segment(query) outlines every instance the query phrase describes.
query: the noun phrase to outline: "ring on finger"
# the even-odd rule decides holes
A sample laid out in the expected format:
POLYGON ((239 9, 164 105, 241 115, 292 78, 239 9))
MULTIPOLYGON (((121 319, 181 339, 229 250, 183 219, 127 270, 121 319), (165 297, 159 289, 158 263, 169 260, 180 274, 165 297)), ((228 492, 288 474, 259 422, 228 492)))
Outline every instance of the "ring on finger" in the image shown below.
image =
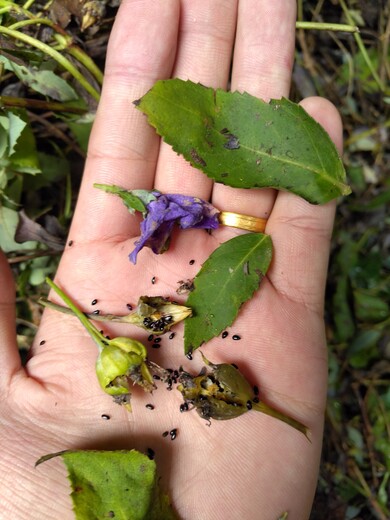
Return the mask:
POLYGON ((266 227, 267 219, 231 212, 223 211, 218 214, 219 223, 226 226, 233 227, 243 230, 254 232, 263 233, 266 227))

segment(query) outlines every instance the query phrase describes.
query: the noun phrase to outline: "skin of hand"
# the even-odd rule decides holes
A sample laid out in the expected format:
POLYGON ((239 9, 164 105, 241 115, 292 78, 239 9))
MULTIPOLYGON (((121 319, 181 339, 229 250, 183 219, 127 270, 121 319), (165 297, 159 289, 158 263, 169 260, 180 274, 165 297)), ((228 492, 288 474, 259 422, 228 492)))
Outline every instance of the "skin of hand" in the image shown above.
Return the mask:
MULTIPOLYGON (((46 309, 26 367, 21 366, 15 336, 14 283, 4 254, 0 256, 0 358, 1 516, 20 520, 71 519, 73 515, 66 472, 59 458, 33 468, 39 456, 65 449, 154 449, 162 486, 168 492, 181 519, 246 519, 275 520, 287 510, 289 520, 308 519, 315 491, 321 451, 327 380, 327 357, 323 315, 324 290, 335 204, 314 206, 291 194, 269 190, 240 190, 214 184, 160 141, 144 116, 131 105, 159 79, 177 77, 227 89, 231 71, 231 90, 245 91, 266 100, 288 96, 295 45, 295 0, 212 0, 123 0, 110 37, 103 91, 91 138, 85 171, 68 242, 55 281, 85 311, 99 310, 103 313, 126 314, 126 303, 136 303, 141 294, 175 296, 178 281, 193 277, 209 254, 221 243, 239 232, 225 226, 210 234, 198 229, 174 233, 169 251, 159 256, 144 248, 135 267, 127 259, 139 230, 139 220, 129 215, 121 200, 93 188, 93 182, 115 184, 130 189, 154 187, 166 193, 182 193, 210 200, 218 209, 269 218, 266 230, 272 237, 275 252, 271 268, 254 298, 244 306, 231 331, 242 336, 241 341, 216 338, 201 349, 213 363, 235 362, 252 383, 258 385, 263 400, 307 425, 311 431, 311 441, 282 422, 252 411, 232 421, 213 421, 211 427, 194 412, 180 413, 181 394, 160 388, 151 395, 134 389, 132 414, 116 404, 99 388, 95 374, 96 346, 75 318, 46 309), (162 438, 162 431, 178 428, 177 439, 162 438), (151 402, 156 406, 153 411, 144 407, 151 402)), ((181 325, 175 337, 151 352, 151 359, 166 367, 183 367, 196 374, 202 362, 197 352, 191 362, 183 356, 181 325)), ((335 107, 322 98, 307 98, 301 105, 323 125, 341 150, 341 122, 335 107)), ((109 336, 128 335, 145 342, 147 333, 131 326, 115 324, 102 327, 109 336)))

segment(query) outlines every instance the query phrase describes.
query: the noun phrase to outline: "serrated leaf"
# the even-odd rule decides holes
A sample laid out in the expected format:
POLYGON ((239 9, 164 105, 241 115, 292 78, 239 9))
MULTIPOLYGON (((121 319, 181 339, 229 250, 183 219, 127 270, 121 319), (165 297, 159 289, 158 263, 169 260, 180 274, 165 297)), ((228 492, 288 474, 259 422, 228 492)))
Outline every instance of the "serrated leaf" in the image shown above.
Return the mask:
POLYGON ((118 186, 114 185, 107 185, 94 183, 94 187, 103 190, 103 191, 117 195, 120 197, 130 213, 134 214, 134 211, 138 211, 144 214, 146 213, 146 207, 148 203, 156 199, 155 195, 151 191, 147 190, 127 190, 123 189, 118 186))
POLYGON ((194 280, 194 288, 187 300, 186 305, 192 308, 193 316, 185 320, 184 342, 186 355, 196 349, 203 343, 220 334, 224 329, 232 324, 238 313, 241 305, 252 297, 268 269, 272 256, 272 242, 270 236, 258 233, 251 233, 238 236, 224 243, 215 250, 205 262, 194 280))
POLYGON ((162 494, 159 488, 155 462, 151 460, 145 455, 135 450, 127 451, 65 451, 45 456, 38 460, 36 465, 57 456, 61 456, 68 470, 68 475, 72 488, 71 496, 73 501, 75 515, 77 520, 99 520, 111 518, 118 520, 173 520, 178 519, 170 507, 168 497, 162 494))
POLYGON ((284 98, 267 103, 246 93, 230 92, 208 88, 188 81, 174 79, 158 81, 135 105, 148 116, 149 122, 173 149, 184 156, 192 165, 200 169, 216 181, 233 187, 246 188, 270 187, 295 193, 312 203, 324 203, 336 197, 350 193, 350 188, 345 183, 346 176, 342 162, 333 143, 325 130, 298 105, 284 98))

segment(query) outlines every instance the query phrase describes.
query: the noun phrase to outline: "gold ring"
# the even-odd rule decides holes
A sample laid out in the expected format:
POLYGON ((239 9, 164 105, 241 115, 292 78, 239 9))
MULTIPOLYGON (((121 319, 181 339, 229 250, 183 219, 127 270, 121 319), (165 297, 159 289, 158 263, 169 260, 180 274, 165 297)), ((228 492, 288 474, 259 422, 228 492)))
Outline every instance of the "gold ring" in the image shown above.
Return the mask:
POLYGON ((221 225, 238 228, 244 230, 254 232, 258 232, 263 233, 266 227, 267 219, 260 218, 242 214, 230 212, 223 211, 219 213, 218 218, 221 225))

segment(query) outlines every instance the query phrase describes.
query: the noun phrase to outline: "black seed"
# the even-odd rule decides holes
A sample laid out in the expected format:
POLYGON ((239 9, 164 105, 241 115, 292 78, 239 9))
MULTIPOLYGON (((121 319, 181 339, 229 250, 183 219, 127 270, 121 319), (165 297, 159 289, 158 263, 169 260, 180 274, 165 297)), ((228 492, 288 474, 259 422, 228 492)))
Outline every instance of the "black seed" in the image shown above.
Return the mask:
POLYGON ((156 278, 154 275, 151 280, 151 283, 154 285, 156 282, 156 278))
POLYGON ((252 399, 253 403, 259 403, 260 401, 259 397, 255 397, 252 399))
POLYGON ((177 428, 172 429, 169 433, 172 441, 173 440, 176 438, 177 434, 177 428))
POLYGON ((91 303, 92 306, 97 304, 98 300, 97 299, 93 299, 91 303))
POLYGON ((111 339, 109 335, 104 336, 106 337, 106 339, 110 340, 111 339))
POLYGON ((71 247, 73 244, 73 240, 71 240, 68 242, 68 246, 71 247))
POLYGON ((238 369, 238 366, 236 364, 232 363, 231 362, 231 366, 232 366, 237 369, 238 369))
POLYGON ((192 354, 190 351, 186 356, 189 360, 192 360, 193 359, 192 354))
POLYGON ((133 306, 131 304, 127 303, 126 305, 127 309, 131 311, 132 309, 133 311, 133 306))
POLYGON ((232 339, 236 341, 240 340, 241 338, 242 337, 236 334, 232 336, 232 339))
POLYGON ((254 385, 253 388, 254 395, 257 396, 259 395, 259 389, 257 385, 254 385))
POLYGON ((161 347, 162 346, 158 343, 153 343, 152 346, 152 348, 157 349, 161 347))
POLYGON ((45 340, 41 340, 39 344, 41 346, 45 344, 47 342, 45 340))
POLYGON ((228 335, 229 334, 228 331, 223 331, 222 335, 222 339, 225 339, 228 335))
POLYGON ((174 338, 175 334, 173 331, 169 336, 169 338, 170 340, 174 338))
POLYGON ((110 420, 110 416, 106 414, 102 414, 101 417, 103 420, 110 420))
POLYGON ((252 403, 249 399, 246 404, 247 409, 250 410, 252 409, 252 403))
POLYGON ((195 262, 194 258, 193 260, 192 258, 189 262, 189 265, 193 265, 195 262))
POLYGON ((168 431, 164 431, 162 434, 163 437, 167 437, 169 433, 168 431))
POLYGON ((161 342, 161 338, 159 337, 153 339, 154 343, 160 343, 161 342))
POLYGON ((153 334, 151 334, 148 336, 148 340, 149 342, 153 340, 154 337, 153 334))
POLYGON ((92 314, 97 315, 101 314, 100 313, 100 310, 95 310, 95 312, 94 310, 92 314))
POLYGON ((147 409, 152 410, 154 410, 155 406, 154 408, 154 405, 153 405, 149 403, 150 404, 147 404, 145 405, 147 409))
POLYGON ((155 374, 151 377, 153 377, 153 379, 158 380, 162 379, 161 378, 159 375, 155 374))
POLYGON ((188 404, 186 403, 182 403, 180 406, 180 411, 181 413, 187 411, 188 411, 188 404))
POLYGON ((149 448, 147 448, 147 455, 150 460, 153 460, 155 456, 155 453, 153 449, 149 448))

